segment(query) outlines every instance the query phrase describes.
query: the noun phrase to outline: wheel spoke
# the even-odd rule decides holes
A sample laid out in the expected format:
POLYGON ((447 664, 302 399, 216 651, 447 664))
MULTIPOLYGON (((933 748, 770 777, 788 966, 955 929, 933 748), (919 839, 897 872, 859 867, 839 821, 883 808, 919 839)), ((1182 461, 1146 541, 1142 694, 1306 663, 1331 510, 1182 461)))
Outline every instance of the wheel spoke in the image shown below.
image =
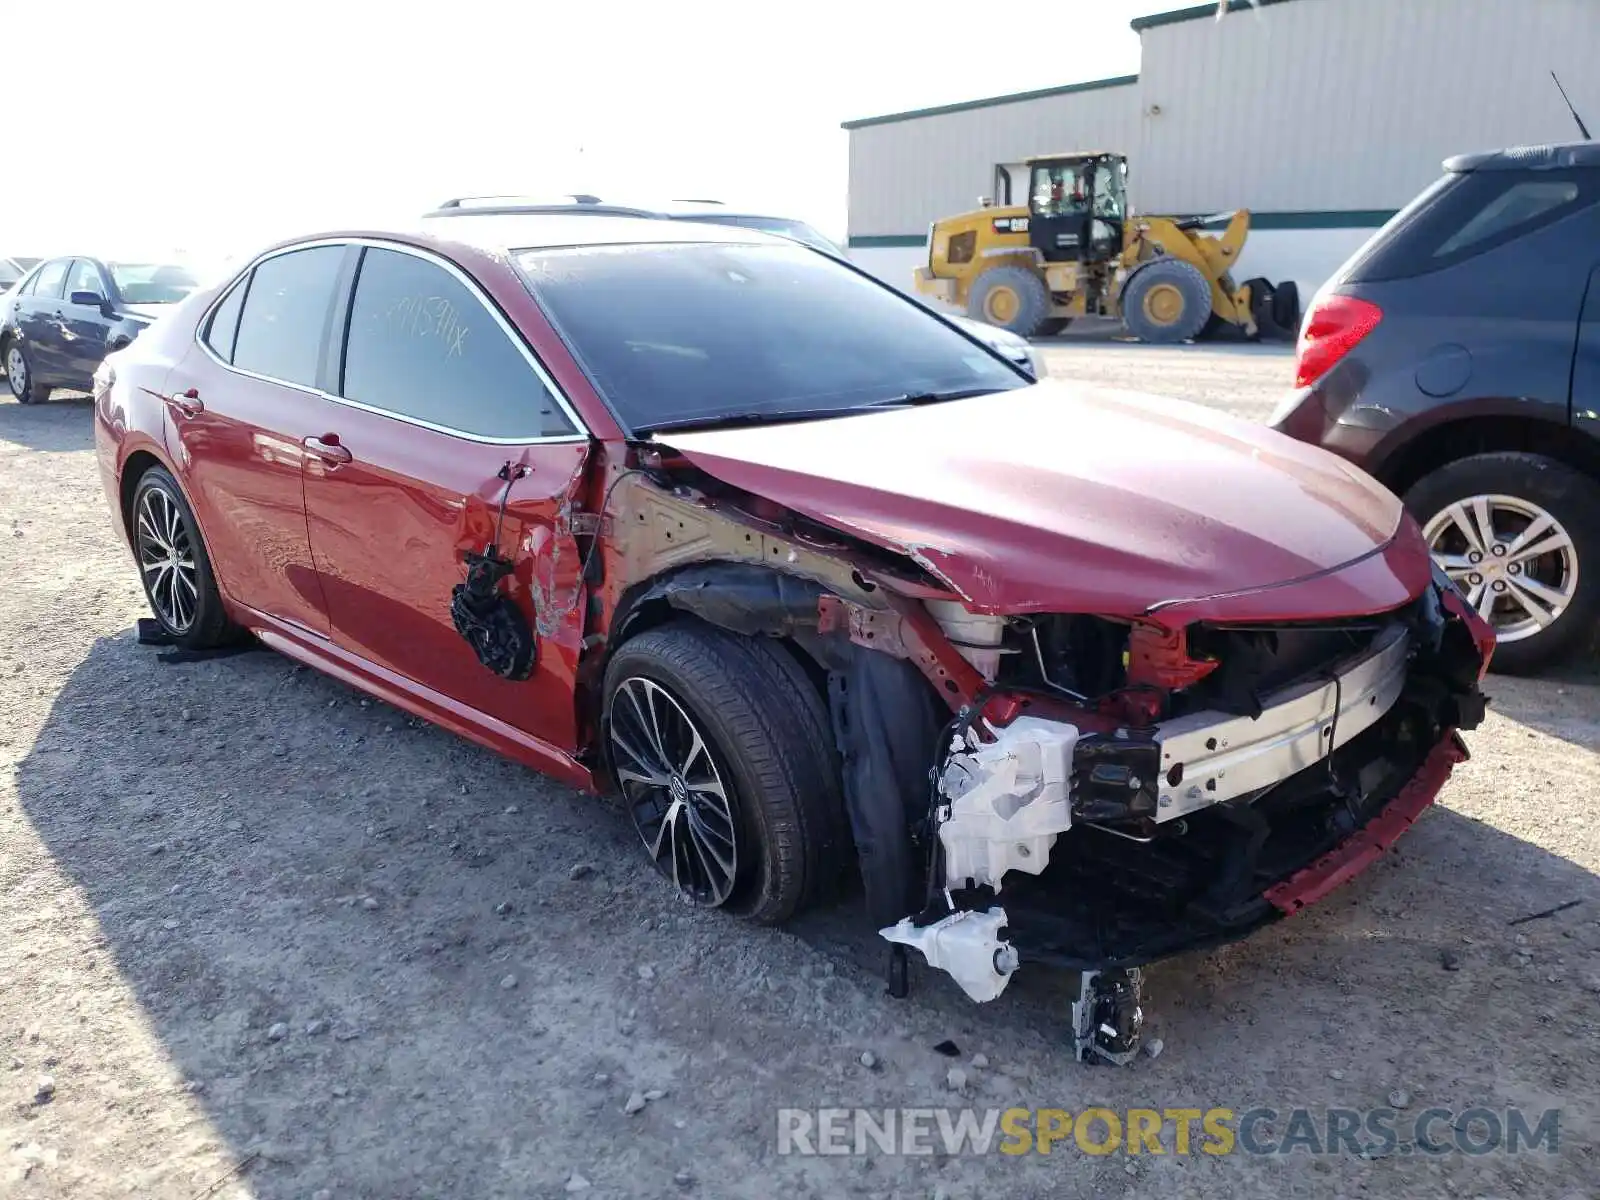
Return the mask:
POLYGON ((1509 577, 1506 582, 1512 591, 1526 594, 1547 606, 1551 609, 1551 619, 1560 614, 1570 600, 1570 591, 1549 586, 1529 576, 1509 577))
POLYGON ((168 498, 163 495, 162 504, 166 520, 168 545, 175 546, 180 529, 180 523, 177 508, 168 498))
POLYGON ((653 861, 660 862, 663 842, 670 839, 670 827, 673 822, 675 811, 675 806, 669 805, 655 832, 654 841, 647 841, 647 846, 653 861))
POLYGON ((640 730, 649 740, 656 755, 656 761, 665 766, 669 760, 662 747, 658 730, 653 719, 646 711, 650 704, 647 691, 645 702, 640 701, 639 692, 645 690, 642 681, 629 680, 624 686, 625 693, 636 716, 640 730), (639 682, 640 686, 635 689, 634 682, 639 682))
POLYGON ((141 511, 138 521, 141 539, 152 543, 164 552, 170 549, 155 527, 153 515, 148 510, 148 506, 145 506, 145 511, 141 511))
POLYGON ((1571 549, 1572 542, 1565 532, 1558 529, 1547 537, 1529 545, 1525 536, 1519 537, 1509 550, 1507 556, 1510 561, 1521 563, 1548 553, 1571 549))
POLYGON ((650 756, 639 751, 632 741, 621 732, 613 720, 612 733, 612 744, 622 751, 639 770, 639 774, 654 786, 666 786, 669 781, 668 773, 650 756))
POLYGON ((705 743, 699 733, 692 724, 687 726, 692 740, 690 748, 683 760, 676 768, 678 774, 687 778, 689 775, 691 766, 705 750, 705 743))
POLYGON ((730 871, 730 865, 719 858, 711 849, 709 842, 699 835, 692 816, 689 821, 689 840, 697 858, 708 891, 714 893, 719 890, 719 876, 726 877, 730 871), (716 860, 721 871, 713 872, 707 853, 711 851, 711 858, 716 860))
POLYGON ((1507 558, 1516 560, 1523 548, 1539 538, 1548 530, 1555 526, 1554 519, 1546 512, 1541 511, 1507 544, 1507 558))
POLYGON ((1434 562, 1453 580, 1471 574, 1475 567, 1464 555, 1434 554, 1434 562))
POLYGON ((1495 531, 1494 519, 1488 496, 1477 496, 1472 499, 1471 515, 1476 527, 1478 547, 1486 553, 1499 540, 1495 531))
POLYGON ((187 628, 194 616, 194 605, 192 599, 186 595, 184 588, 179 585, 185 583, 181 571, 175 569, 172 575, 173 581, 171 587, 174 607, 178 617, 177 624, 182 628, 187 628))
POLYGON ((1487 547, 1479 536, 1472 516, 1469 512, 1465 502, 1458 502, 1446 509, 1446 515, 1466 541, 1468 548, 1481 554, 1487 554, 1487 547))
POLYGON ((1548 627, 1560 614, 1545 607, 1521 582, 1508 580, 1507 596, 1542 629, 1548 627))
POLYGON ((1475 606, 1480 616, 1486 621, 1492 622, 1492 616, 1495 605, 1496 594, 1488 587, 1484 585, 1475 606))

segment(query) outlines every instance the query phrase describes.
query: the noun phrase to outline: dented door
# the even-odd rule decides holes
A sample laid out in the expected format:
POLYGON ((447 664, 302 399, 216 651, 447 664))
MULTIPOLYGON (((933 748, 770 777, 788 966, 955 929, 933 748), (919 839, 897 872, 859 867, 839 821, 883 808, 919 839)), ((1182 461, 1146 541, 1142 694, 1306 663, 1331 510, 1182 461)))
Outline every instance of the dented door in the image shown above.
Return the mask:
POLYGON ((562 516, 581 484, 590 445, 529 350, 459 271, 420 252, 367 246, 353 284, 334 427, 306 440, 305 502, 312 555, 322 581, 335 641, 376 665, 566 750, 576 747, 573 691, 584 604, 578 549, 562 516), (533 672, 521 682, 503 678, 486 668, 451 621, 452 590, 466 578, 465 554, 492 546, 514 564, 501 587, 527 618, 538 642, 533 672))

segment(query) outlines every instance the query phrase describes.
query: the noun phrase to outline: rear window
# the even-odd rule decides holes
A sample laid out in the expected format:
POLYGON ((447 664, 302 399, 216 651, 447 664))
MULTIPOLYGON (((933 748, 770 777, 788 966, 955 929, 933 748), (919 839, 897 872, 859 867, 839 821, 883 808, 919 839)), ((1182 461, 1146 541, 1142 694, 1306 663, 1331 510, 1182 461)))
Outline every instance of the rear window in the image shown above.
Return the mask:
POLYGON ((680 243, 524 251, 516 259, 550 316, 624 424, 634 431, 732 417, 781 419, 784 414, 832 415, 910 395, 1005 390, 1026 385, 1015 371, 916 304, 826 256, 794 244, 680 243))
POLYGON ((1455 265, 1541 229, 1595 203, 1600 197, 1600 171, 1576 170, 1568 171, 1486 171, 1445 175, 1392 219, 1340 274, 1346 281, 1359 283, 1411 277, 1455 265))

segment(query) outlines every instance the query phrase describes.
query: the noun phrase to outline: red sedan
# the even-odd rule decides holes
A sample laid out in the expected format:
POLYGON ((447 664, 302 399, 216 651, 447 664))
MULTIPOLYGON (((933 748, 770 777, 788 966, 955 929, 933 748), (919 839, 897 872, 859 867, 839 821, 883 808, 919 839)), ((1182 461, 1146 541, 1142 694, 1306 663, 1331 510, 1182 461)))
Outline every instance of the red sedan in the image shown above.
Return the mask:
POLYGON ((191 297, 103 368, 96 381, 97 447, 107 495, 166 637, 196 650, 250 637, 576 786, 620 790, 650 857, 687 899, 761 921, 781 921, 859 869, 870 913, 900 957, 912 946, 980 1001, 997 996, 1021 961, 1082 969, 1117 1020, 1080 1020, 1080 1046, 1116 1056, 1131 1044, 1130 966, 1240 935, 1318 898, 1379 855, 1433 798, 1464 750, 1457 731, 1477 724, 1492 635, 1433 566, 1417 528, 1390 493, 1332 455, 1200 407, 1031 379, 948 322, 825 254, 750 231, 591 216, 461 218, 444 238, 392 233, 331 234, 275 246, 223 286, 191 297))

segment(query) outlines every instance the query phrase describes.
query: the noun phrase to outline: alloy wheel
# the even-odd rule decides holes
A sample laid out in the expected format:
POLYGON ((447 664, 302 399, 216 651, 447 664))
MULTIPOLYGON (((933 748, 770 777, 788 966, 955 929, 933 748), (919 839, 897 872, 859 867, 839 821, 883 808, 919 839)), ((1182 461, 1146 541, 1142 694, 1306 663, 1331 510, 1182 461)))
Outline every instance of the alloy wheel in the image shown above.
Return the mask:
POLYGON ((13 345, 8 351, 6 357, 6 368, 11 387, 17 397, 28 397, 29 383, 26 360, 21 350, 13 345))
POLYGON ((634 675, 618 685, 610 705, 609 736, 615 773, 637 830, 658 869, 692 902, 711 908, 723 904, 733 891, 739 867, 739 837, 728 790, 703 734, 676 698, 654 680, 634 675))
POLYGON ((149 487, 139 500, 136 524, 136 547, 141 571, 149 599, 164 624, 174 633, 185 634, 194 623, 199 602, 199 585, 193 544, 182 514, 173 498, 159 487, 149 487))
POLYGON ((1572 603, 1578 584, 1579 563, 1572 538, 1559 521, 1538 505, 1520 497, 1494 494, 1467 497, 1450 505, 1429 520, 1423 530, 1435 560, 1483 618, 1493 626, 1499 641, 1509 643, 1532 637, 1553 624, 1572 603))

